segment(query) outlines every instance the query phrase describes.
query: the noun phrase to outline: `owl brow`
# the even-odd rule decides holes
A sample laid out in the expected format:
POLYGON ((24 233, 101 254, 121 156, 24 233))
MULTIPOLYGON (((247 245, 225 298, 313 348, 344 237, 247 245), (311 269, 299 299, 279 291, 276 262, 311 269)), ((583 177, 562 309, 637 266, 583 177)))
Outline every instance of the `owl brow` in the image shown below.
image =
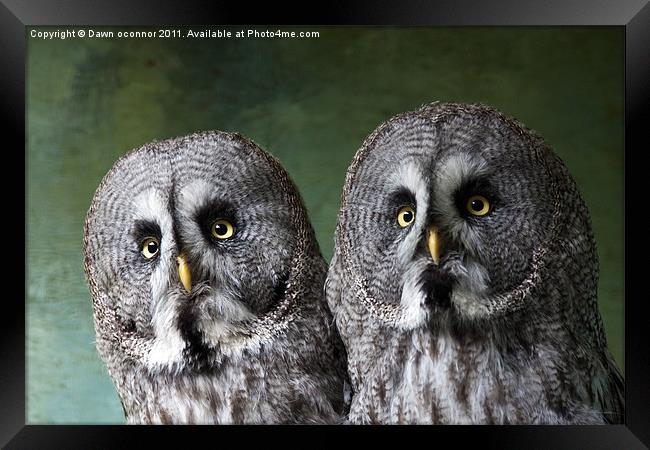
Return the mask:
POLYGON ((235 212, 236 210, 233 204, 227 201, 217 199, 207 203, 197 210, 195 217, 196 222, 200 225, 203 230, 207 230, 215 219, 228 219, 234 226, 238 226, 235 222, 235 212))
POLYGON ((138 243, 148 237, 156 237, 160 239, 162 236, 161 230, 158 224, 152 221, 146 220, 137 220, 134 225, 133 232, 133 236, 138 243))
POLYGON ((497 200, 496 191, 488 180, 484 177, 480 177, 478 178, 472 178, 465 181, 455 190, 454 197, 457 204, 460 205, 461 210, 463 210, 464 203, 469 196, 476 194, 482 195, 486 197, 494 204, 497 200))
POLYGON ((392 193, 390 197, 390 201, 392 204, 397 206, 410 205, 414 207, 416 206, 416 198, 413 192, 407 188, 401 187, 396 191, 392 193))

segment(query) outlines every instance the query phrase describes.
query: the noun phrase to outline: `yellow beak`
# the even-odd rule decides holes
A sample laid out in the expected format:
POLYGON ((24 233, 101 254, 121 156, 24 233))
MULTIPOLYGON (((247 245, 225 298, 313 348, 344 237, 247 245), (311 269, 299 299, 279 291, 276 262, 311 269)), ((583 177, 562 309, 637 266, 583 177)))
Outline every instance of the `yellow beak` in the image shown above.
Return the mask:
POLYGON ((427 233, 427 243, 430 254, 433 260, 434 264, 438 265, 440 258, 441 246, 441 241, 438 229, 435 227, 430 227, 427 233))
POLYGON ((192 287, 191 280, 191 273, 185 257, 184 255, 180 255, 177 259, 178 267, 178 271, 181 282, 188 293, 190 292, 192 287))

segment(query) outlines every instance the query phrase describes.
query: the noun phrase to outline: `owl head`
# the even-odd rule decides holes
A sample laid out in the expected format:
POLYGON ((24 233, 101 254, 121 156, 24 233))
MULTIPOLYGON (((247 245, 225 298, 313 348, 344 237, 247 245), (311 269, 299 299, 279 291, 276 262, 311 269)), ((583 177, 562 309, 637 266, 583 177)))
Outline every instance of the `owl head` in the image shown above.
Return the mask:
POLYGON ((598 316, 595 304, 597 277, 597 261, 588 212, 572 178, 561 161, 540 137, 516 121, 487 106, 446 103, 434 103, 390 119, 372 133, 357 153, 347 174, 337 228, 335 258, 357 301, 363 303, 372 316, 394 326, 412 328, 437 320, 451 320, 462 323, 496 320, 523 309, 537 309, 546 316, 562 311, 583 312, 585 324, 598 316), (567 295, 548 298, 545 294, 554 289, 568 289, 567 295))
POLYGON ((304 289, 324 273, 325 267, 301 200, 293 184, 278 162, 252 142, 236 134, 207 132, 145 145, 122 157, 104 178, 97 190, 87 215, 84 237, 85 269, 93 300, 98 349, 110 370, 127 362, 137 364, 152 370, 197 370, 216 362, 222 355, 253 348, 280 331, 291 321, 296 300, 304 289))

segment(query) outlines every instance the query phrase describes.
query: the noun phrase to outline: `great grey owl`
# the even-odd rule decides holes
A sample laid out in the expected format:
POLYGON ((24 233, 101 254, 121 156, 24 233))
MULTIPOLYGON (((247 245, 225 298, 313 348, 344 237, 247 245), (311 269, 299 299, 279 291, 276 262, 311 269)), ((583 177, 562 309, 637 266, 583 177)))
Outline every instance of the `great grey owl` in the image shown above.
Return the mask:
POLYGON ((323 286, 327 269, 297 190, 277 160, 237 133, 206 132, 146 145, 120 158, 99 185, 87 215, 84 235, 85 269, 92 296, 97 348, 117 388, 128 423, 330 423, 339 421, 344 407, 343 388, 346 375, 343 349, 324 299, 323 286))
POLYGON ((353 423, 532 424, 574 424, 623 422, 623 379, 608 351, 597 304, 598 261, 587 208, 567 168, 542 139, 521 124, 491 108, 480 105, 434 103, 390 119, 372 132, 356 155, 347 173, 337 225, 335 251, 326 282, 327 299, 346 348, 353 395, 349 420, 353 423))

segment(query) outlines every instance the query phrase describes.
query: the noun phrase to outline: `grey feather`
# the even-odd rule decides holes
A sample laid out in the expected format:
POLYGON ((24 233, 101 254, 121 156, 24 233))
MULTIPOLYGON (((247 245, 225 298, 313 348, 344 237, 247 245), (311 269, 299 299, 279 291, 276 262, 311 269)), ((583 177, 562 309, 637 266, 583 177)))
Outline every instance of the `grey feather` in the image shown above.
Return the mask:
POLYGON ((128 423, 339 423, 344 412, 345 356, 324 298, 323 285, 327 269, 297 190, 277 160, 238 134, 207 132, 145 145, 121 158, 100 183, 88 212, 84 232, 85 268, 93 302, 97 349, 115 383, 128 423), (226 217, 234 227, 234 236, 222 241, 211 235, 211 224, 226 217), (189 293, 181 285, 176 259, 184 253, 193 278, 189 293), (159 234, 157 252, 151 259, 143 257, 143 234, 159 234))
POLYGON ((624 413, 622 376, 609 354, 597 303, 598 260, 588 210, 571 175, 559 158, 540 137, 520 123, 487 106, 446 103, 434 103, 393 118, 377 128, 358 151, 347 173, 336 231, 335 251, 326 282, 327 298, 346 349, 353 394, 349 420, 353 423, 386 423, 565 424, 622 423, 624 413), (479 217, 467 213, 468 195, 483 195, 492 206, 488 214, 479 217), (427 246, 427 233, 434 226, 443 243, 440 264, 434 263, 427 246), (408 228, 400 228, 395 217, 404 204, 413 204, 417 217, 408 228))

